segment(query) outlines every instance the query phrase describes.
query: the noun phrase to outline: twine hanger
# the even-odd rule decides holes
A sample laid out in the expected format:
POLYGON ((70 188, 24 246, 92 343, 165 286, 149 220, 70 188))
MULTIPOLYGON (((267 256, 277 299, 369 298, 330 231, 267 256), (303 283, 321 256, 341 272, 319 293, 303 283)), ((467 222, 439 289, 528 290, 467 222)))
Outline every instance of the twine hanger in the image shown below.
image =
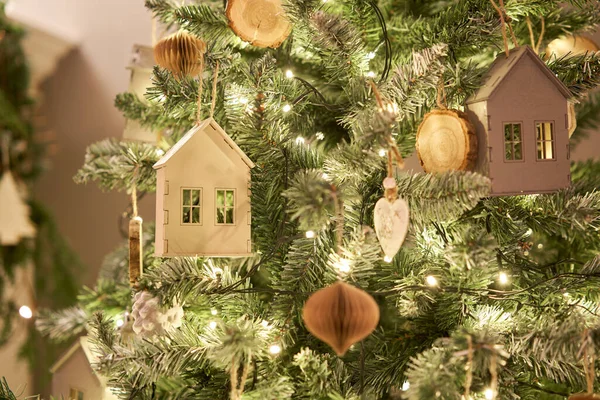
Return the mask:
POLYGON ((10 170, 10 143, 11 139, 10 137, 10 133, 6 132, 5 132, 2 137, 1 147, 2 163, 2 168, 4 172, 10 170))
MULTIPOLYGON (((404 167, 404 162, 401 154, 397 147, 396 143, 391 134, 385 136, 385 140, 389 148, 387 154, 387 178, 394 178, 394 160, 398 168, 403 169, 404 167)), ((380 112, 384 112, 385 110, 389 110, 389 103, 385 103, 376 85, 373 81, 369 81, 376 99, 377 104, 380 112)), ((385 197, 392 202, 398 199, 397 188, 385 190, 385 197)))
MULTIPOLYGON (((202 97, 203 85, 204 59, 203 54, 200 58, 199 62, 201 66, 200 71, 198 75, 199 83, 197 103, 197 108, 196 121, 198 125, 202 120, 202 97)), ((210 118, 213 118, 216 105, 217 93, 217 87, 219 68, 219 61, 217 60, 214 70, 213 77, 211 98, 210 118)))
POLYGON ((590 334, 589 329, 585 329, 582 336, 583 354, 583 362, 584 372, 586 377, 587 389, 587 394, 593 394, 594 382, 596 374, 595 371, 595 356, 592 349, 592 354, 589 354, 589 346, 591 339, 588 334, 590 334))
POLYGON ((470 400, 470 392, 472 384, 473 374, 473 358, 474 354, 473 347, 473 341, 471 336, 467 335, 468 352, 467 353, 467 363, 465 367, 466 371, 465 387, 465 391, 463 397, 466 400, 470 400))
POLYGON ((447 109, 447 99, 446 95, 443 74, 440 78, 437 88, 437 92, 436 101, 438 108, 445 110, 447 109))
POLYGON ((532 49, 534 50, 536 54, 539 54, 539 50, 541 46, 545 33, 545 19, 542 15, 540 18, 541 22, 541 30, 540 35, 536 43, 535 39, 531 20, 529 16, 527 16, 526 21, 529 33, 531 45, 532 49))
POLYGON ((505 16, 508 17, 506 14, 504 4, 504 0, 499 0, 500 5, 498 6, 494 0, 490 0, 492 5, 498 13, 500 17, 501 23, 501 27, 506 56, 509 57, 509 47, 507 31, 507 26, 510 33, 515 48, 519 46, 515 35, 511 25, 505 16))

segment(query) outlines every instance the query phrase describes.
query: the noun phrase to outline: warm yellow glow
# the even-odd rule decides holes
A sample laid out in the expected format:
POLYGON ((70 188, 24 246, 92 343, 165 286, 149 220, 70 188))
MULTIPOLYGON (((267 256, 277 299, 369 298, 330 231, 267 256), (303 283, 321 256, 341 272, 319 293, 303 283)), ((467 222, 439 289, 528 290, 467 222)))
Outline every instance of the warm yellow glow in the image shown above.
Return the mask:
POLYGON ((555 158, 553 153, 554 147, 554 143, 553 122, 536 122, 537 146, 537 160, 550 160, 555 158))
POLYGON ((280 346, 275 344, 275 345, 270 346, 269 351, 270 353, 275 355, 281 353, 281 349, 282 350, 280 346))
POLYGON ((431 275, 426 277, 426 281, 427 285, 431 286, 432 287, 438 286, 438 279, 431 275))
POLYGON ((25 305, 24 305, 20 307, 19 312, 19 313, 23 318, 28 319, 32 318, 33 314, 31 308, 25 305))

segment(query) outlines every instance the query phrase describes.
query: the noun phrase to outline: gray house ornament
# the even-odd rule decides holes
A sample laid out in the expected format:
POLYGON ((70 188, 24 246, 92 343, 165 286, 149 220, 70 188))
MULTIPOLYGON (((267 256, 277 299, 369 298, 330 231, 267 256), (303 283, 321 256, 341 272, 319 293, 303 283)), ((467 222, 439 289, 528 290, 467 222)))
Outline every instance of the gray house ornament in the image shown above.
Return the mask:
POLYGON ((508 57, 503 53, 493 62, 480 88, 466 101, 466 111, 470 120, 476 128, 479 146, 475 171, 489 177, 492 183, 491 194, 496 196, 543 193, 553 192, 570 186, 570 161, 569 134, 570 118, 569 107, 570 91, 546 65, 529 46, 521 46, 510 51, 508 57))

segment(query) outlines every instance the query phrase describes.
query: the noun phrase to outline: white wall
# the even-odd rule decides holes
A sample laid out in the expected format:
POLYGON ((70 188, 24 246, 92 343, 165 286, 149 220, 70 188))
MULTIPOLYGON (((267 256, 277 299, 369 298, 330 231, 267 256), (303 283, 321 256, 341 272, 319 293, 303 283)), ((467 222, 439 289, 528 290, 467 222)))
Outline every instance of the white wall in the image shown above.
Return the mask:
MULTIPOLYGON (((78 273, 82 283, 93 284, 103 256, 116 246, 121 240, 117 224, 119 215, 124 211, 128 203, 128 197, 123 193, 101 193, 93 183, 85 186, 74 184, 72 177, 83 163, 85 148, 91 143, 110 137, 121 137, 124 126, 124 120, 121 114, 113 105, 115 95, 128 89, 129 73, 125 67, 129 60, 133 43, 151 45, 151 14, 144 8, 144 0, 12 0, 9 6, 9 14, 41 28, 49 30, 79 43, 78 50, 71 53, 62 61, 56 75, 44 85, 45 99, 42 112, 45 116, 47 125, 53 132, 49 170, 42 178, 36 188, 36 196, 51 208, 57 218, 60 228, 89 269, 78 273)), ((142 216, 149 221, 154 219, 152 196, 142 202, 142 216)))

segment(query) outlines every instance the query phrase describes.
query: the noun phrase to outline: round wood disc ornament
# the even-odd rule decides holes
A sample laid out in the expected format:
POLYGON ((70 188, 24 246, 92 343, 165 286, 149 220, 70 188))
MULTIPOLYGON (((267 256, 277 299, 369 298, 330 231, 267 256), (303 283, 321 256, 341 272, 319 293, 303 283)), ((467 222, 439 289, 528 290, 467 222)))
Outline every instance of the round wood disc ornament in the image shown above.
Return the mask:
POLYGON ((229 0, 227 4, 226 14, 231 28, 241 39, 257 47, 265 47, 278 48, 291 32, 291 25, 285 14, 280 0, 229 0))
POLYGON ((600 400, 600 396, 599 394, 595 394, 579 393, 580 394, 576 394, 569 396, 568 400, 600 400))
POLYGON ((426 172, 435 173, 458 170, 470 170, 474 168, 477 157, 477 138, 475 129, 468 120, 466 114, 458 110, 444 109, 446 110, 436 109, 426 114, 418 129, 416 140, 416 150, 422 166, 426 172))
POLYGON ((186 76, 195 76, 203 70, 203 56, 206 51, 206 44, 200 39, 183 30, 181 30, 176 33, 168 36, 159 41, 154 48, 155 59, 160 66, 172 72, 178 78, 182 78, 186 76))
POLYGON ((316 337, 331 346, 339 356, 343 356, 352 345, 370 335, 377 326, 380 314, 378 305, 369 294, 351 285, 338 281, 332 285, 316 292, 308 299, 303 308, 303 319, 308 330, 316 337))

